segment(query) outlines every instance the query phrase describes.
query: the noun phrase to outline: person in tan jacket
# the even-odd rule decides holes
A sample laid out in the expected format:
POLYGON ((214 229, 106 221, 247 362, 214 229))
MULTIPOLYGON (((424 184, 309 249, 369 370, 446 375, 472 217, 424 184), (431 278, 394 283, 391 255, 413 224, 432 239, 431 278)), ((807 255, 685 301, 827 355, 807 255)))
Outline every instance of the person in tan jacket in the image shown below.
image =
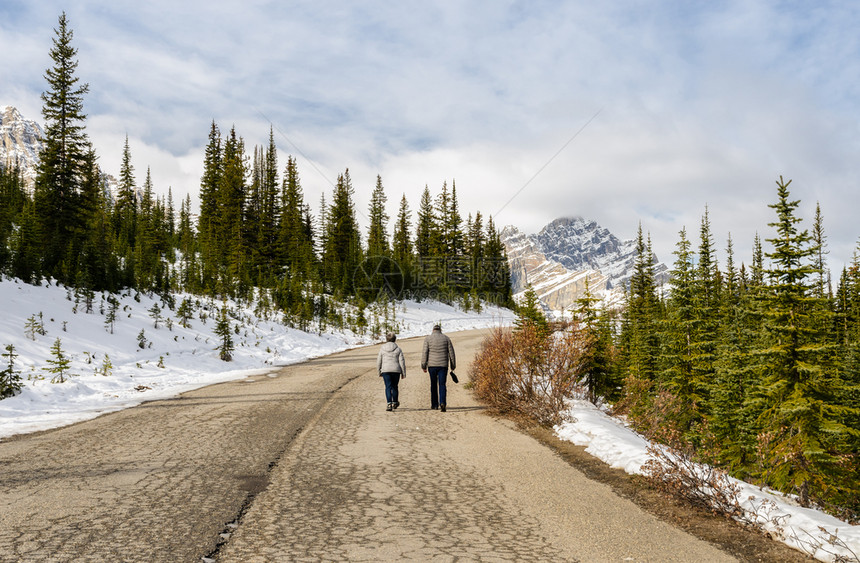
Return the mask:
POLYGON ((454 350, 451 340, 446 335, 442 334, 441 325, 437 323, 430 334, 425 339, 422 352, 421 368, 425 373, 429 372, 431 391, 431 408, 446 412, 446 384, 449 365, 452 372, 456 367, 456 362, 454 350))
POLYGON ((399 346, 395 343, 396 335, 392 333, 388 333, 386 337, 386 342, 380 349, 377 360, 378 374, 382 377, 385 384, 385 393, 387 404, 386 411, 392 411, 399 407, 399 394, 398 385, 400 379, 405 378, 406 368, 404 355, 399 346))

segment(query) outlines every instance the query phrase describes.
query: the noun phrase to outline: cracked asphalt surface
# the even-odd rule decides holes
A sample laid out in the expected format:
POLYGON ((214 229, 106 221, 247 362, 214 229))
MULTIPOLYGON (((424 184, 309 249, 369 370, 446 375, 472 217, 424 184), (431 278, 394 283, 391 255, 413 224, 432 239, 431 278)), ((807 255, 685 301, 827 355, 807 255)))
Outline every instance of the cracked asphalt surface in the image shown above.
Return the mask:
POLYGON ((400 342, 407 356, 407 378, 401 381, 401 408, 386 413, 382 381, 375 373, 376 347, 355 350, 279 369, 270 374, 204 388, 167 401, 157 401, 61 429, 16 437, 0 443, 0 561, 200 561, 205 557, 221 562, 272 561, 379 561, 400 559, 422 561, 730 561, 728 554, 661 521, 582 474, 549 449, 506 422, 489 417, 462 386, 482 332, 451 333, 461 364, 459 386, 449 382, 449 412, 429 411, 429 381, 417 366, 422 338, 400 342))

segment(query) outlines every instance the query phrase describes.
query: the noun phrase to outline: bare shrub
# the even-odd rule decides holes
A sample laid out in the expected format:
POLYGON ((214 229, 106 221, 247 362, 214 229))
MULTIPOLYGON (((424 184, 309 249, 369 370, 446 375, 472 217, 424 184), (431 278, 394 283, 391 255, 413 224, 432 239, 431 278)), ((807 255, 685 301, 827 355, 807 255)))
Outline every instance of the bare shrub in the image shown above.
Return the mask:
POLYGON ((643 472, 661 490, 695 505, 738 522, 749 528, 766 533, 771 537, 811 556, 815 556, 820 552, 828 554, 835 563, 851 562, 860 563, 860 556, 838 535, 838 531, 830 531, 820 526, 815 533, 789 525, 789 515, 779 509, 773 501, 750 496, 746 506, 741 505, 741 487, 724 471, 693 461, 689 454, 660 445, 652 444, 648 446, 649 459, 643 467, 643 472))
POLYGON ((548 334, 543 334, 528 324, 516 330, 497 328, 485 339, 470 371, 470 378, 476 394, 500 412, 523 415, 545 425, 553 425, 562 422, 566 398, 582 392, 578 387, 588 367, 588 356, 591 338, 575 324, 563 330, 548 334))

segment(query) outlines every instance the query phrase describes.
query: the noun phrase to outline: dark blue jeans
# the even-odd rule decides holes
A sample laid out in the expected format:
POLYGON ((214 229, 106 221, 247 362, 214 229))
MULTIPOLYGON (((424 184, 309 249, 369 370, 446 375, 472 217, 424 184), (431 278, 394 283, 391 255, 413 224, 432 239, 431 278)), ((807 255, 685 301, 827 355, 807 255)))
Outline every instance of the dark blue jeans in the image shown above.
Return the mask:
POLYGON ((398 395, 398 384, 402 374, 395 372, 385 372, 381 374, 385 384, 385 394, 387 403, 392 403, 399 402, 398 395))
POLYGON ((446 404, 446 385, 448 368, 447 367, 428 367, 428 372, 430 377, 431 395, 431 407, 436 408, 441 404, 446 404))

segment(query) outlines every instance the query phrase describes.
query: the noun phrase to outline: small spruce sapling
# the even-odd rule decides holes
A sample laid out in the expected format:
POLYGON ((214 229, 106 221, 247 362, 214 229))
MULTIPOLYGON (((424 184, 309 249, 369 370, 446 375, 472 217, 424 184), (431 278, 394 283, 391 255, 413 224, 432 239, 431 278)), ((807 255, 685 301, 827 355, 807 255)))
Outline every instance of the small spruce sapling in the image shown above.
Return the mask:
POLYGON ((179 320, 179 325, 186 329, 191 327, 190 323, 190 319, 193 315, 194 311, 191 302, 188 298, 184 298, 176 312, 176 314, 179 320))
POLYGON ((96 371, 97 374, 101 374, 103 376, 110 376, 112 373, 113 366, 108 354, 105 354, 101 366, 96 371))
POLYGON ((15 369, 14 361, 17 356, 14 351, 14 346, 10 344, 5 347, 6 353, 0 354, 8 363, 7 367, 0 371, 0 399, 16 395, 22 389, 22 382, 21 373, 15 369))
POLYGON ((147 341, 144 329, 141 329, 140 333, 137 336, 137 342, 140 349, 145 349, 147 346, 147 341))
POLYGON ((114 332, 114 328, 117 318, 117 312, 119 308, 119 301, 112 295, 108 297, 108 307, 107 312, 105 318, 105 327, 112 335, 114 332))
POLYGON ((156 302, 148 311, 151 317, 154 321, 154 329, 158 329, 161 318, 161 309, 156 302))
POLYGON ((31 315, 27 320, 25 324, 25 335, 30 339, 35 341, 37 334, 43 336, 47 334, 44 325, 42 312, 38 312, 38 319, 36 314, 31 315))
POLYGON ((226 306, 223 306, 220 311, 214 332, 220 337, 220 343, 217 348, 220 354, 220 359, 224 361, 231 361, 232 357, 231 353, 234 349, 234 345, 231 334, 231 328, 226 306))
POLYGON ((66 357, 61 347, 61 339, 57 338, 51 348, 52 357, 46 361, 52 366, 43 370, 53 374, 51 381, 53 383, 64 383, 67 375, 70 376, 69 371, 71 363, 70 359, 66 357))

